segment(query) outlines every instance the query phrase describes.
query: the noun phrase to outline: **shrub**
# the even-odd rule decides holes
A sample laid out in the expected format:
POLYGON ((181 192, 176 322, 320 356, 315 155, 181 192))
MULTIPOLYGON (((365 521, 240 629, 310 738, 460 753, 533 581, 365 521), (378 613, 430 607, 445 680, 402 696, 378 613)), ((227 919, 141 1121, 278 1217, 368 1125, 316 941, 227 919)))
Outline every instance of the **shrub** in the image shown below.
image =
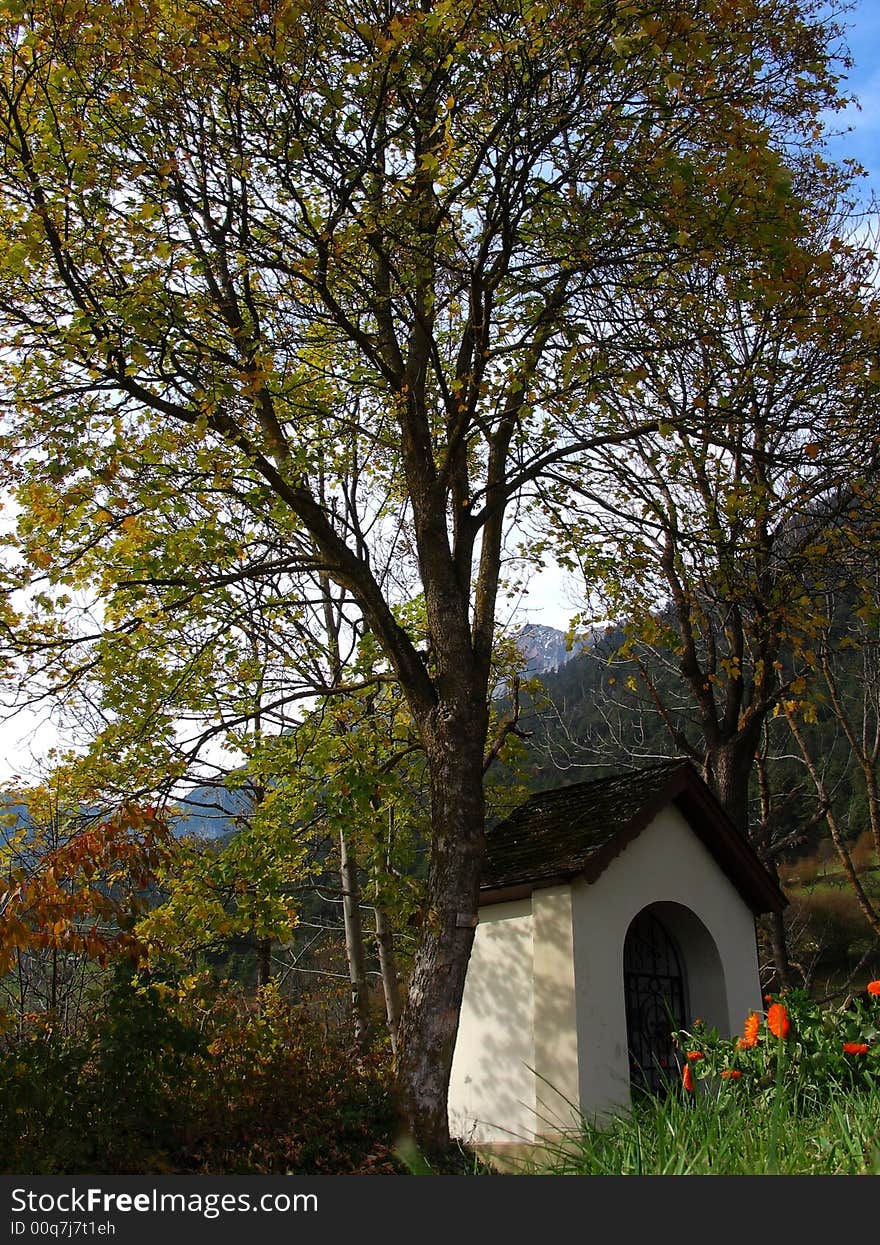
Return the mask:
POLYGON ((765 1013, 752 1012, 745 1022, 741 1037, 722 1040, 715 1030, 706 1030, 698 1020, 691 1031, 680 1031, 676 1037, 683 1052, 685 1090, 693 1090, 699 1082, 718 1093, 735 1093, 772 1099, 789 1092, 804 1106, 823 1103, 831 1092, 838 1089, 876 1089, 880 1081, 880 982, 870 982, 864 995, 838 1011, 824 1009, 802 989, 764 998, 768 1005, 765 1013))
POLYGON ((196 977, 181 983, 140 979, 119 968, 82 1038, 61 1035, 44 1022, 16 1044, 0 1051, 0 1169, 5 1173, 301 1173, 390 1172, 398 1170, 391 1150, 394 1128, 387 1064, 381 1051, 356 1062, 343 1035, 329 1034, 267 986, 251 1003, 196 977))
POLYGON ((0 1171, 38 1175, 77 1170, 82 1152, 82 1121, 79 1108, 84 1066, 89 1055, 86 1042, 66 1037, 55 1038, 49 1030, 37 1026, 34 1017, 34 1029, 15 1043, 0 1049, 0 1171))

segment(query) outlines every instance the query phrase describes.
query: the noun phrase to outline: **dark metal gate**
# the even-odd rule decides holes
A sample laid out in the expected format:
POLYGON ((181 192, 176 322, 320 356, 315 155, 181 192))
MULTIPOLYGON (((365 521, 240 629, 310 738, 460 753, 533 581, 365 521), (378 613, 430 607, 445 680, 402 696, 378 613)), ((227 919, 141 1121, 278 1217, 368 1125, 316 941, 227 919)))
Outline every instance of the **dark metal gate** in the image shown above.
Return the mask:
POLYGON ((672 1032, 686 1024, 685 984, 681 961, 673 940, 659 919, 647 909, 634 919, 627 933, 624 946, 624 979, 627 1031, 631 1085, 634 1090, 661 1093, 678 1084, 678 1067, 672 1032))

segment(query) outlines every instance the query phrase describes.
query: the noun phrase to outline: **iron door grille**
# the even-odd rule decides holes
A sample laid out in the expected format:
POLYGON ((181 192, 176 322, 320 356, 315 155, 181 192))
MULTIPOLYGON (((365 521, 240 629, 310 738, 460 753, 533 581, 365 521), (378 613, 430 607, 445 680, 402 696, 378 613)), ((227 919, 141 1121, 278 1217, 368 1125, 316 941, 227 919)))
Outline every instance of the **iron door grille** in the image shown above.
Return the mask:
POLYGON ((667 1092, 671 1085, 678 1085, 678 1067, 672 1035, 674 1030, 686 1026, 685 984, 681 961, 673 940, 659 919, 652 912, 642 912, 633 921, 626 936, 624 948, 624 981, 631 1088, 655 1094, 667 1092))

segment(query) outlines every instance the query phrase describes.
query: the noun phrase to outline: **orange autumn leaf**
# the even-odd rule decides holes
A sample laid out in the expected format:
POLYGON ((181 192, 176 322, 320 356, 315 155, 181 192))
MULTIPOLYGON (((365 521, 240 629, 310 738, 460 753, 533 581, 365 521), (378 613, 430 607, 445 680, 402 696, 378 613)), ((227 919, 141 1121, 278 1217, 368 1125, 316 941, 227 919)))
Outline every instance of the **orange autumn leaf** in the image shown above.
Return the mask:
POLYGON ((125 806, 114 816, 88 830, 59 841, 28 866, 15 864, 6 880, 6 901, 0 913, 0 975, 9 971, 18 954, 32 950, 61 949, 72 957, 83 953, 98 960, 111 954, 124 955, 139 947, 130 925, 144 908, 144 897, 138 893, 151 883, 157 867, 172 849, 168 828, 160 818, 148 819, 134 806, 125 806))
POLYGON ((784 1040, 789 1035, 790 1024, 786 1008, 782 1003, 775 1003, 770 1006, 767 1015, 767 1026, 771 1033, 780 1040, 784 1040))

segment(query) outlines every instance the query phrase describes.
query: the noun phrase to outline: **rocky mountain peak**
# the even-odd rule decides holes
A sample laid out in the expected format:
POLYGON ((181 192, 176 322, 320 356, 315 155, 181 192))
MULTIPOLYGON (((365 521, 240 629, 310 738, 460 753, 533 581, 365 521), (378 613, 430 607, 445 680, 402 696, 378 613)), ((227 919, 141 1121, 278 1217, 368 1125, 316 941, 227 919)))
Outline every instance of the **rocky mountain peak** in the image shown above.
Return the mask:
POLYGON ((524 664, 522 673, 530 675, 541 674, 558 669, 574 656, 573 652, 567 651, 564 632, 550 626, 529 623, 525 625, 517 636, 517 644, 523 656, 524 664))

